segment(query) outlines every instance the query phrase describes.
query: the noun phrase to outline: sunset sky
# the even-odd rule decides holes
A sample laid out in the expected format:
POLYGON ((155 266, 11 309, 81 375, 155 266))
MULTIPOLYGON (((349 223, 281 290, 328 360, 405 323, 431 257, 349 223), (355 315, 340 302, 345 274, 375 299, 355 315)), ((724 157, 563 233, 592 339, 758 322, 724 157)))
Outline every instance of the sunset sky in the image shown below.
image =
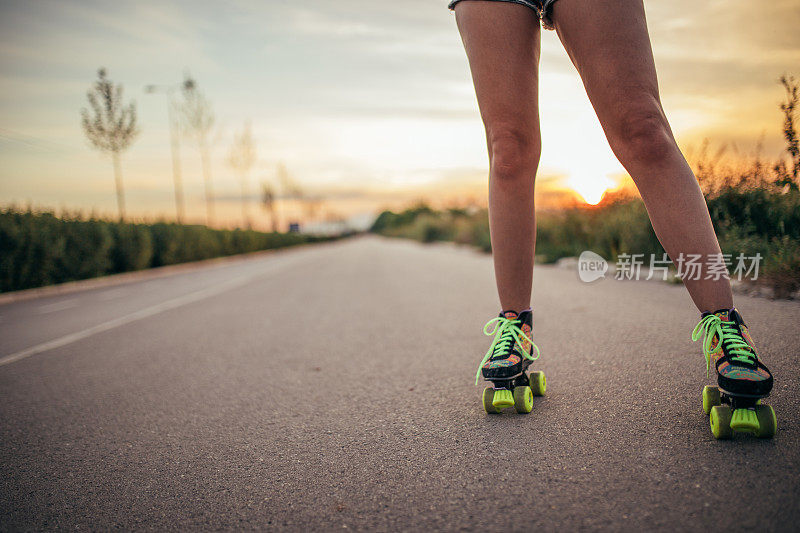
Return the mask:
MULTIPOLYGON (((324 197, 322 211, 349 216, 407 202, 424 195, 449 201, 484 200, 487 165, 485 142, 461 42, 445 0, 366 1, 362 0, 128 2, 4 1, 0 7, 0 205, 29 203, 36 207, 74 208, 112 214, 116 211, 111 162, 89 147, 80 128, 79 112, 99 66, 107 67, 111 79, 124 85, 127 98, 137 102, 141 135, 122 160, 129 213, 139 217, 174 216, 165 97, 143 92, 146 84, 178 84, 189 71, 213 104, 216 117, 213 175, 220 223, 239 223, 239 182, 224 162, 235 132, 251 119, 259 160, 249 182, 254 198, 259 183, 273 181, 280 161, 308 193, 324 197)), ((779 0, 757 3, 729 0, 703 1, 645 2, 664 104, 681 147, 697 147, 706 137, 714 144, 733 143, 746 154, 763 134, 765 157, 776 158, 782 149, 779 75, 800 72, 800 0, 779 0)), ((591 201, 618 181, 622 170, 610 152, 578 78, 554 32, 543 32, 540 91, 543 143, 539 182, 542 191, 571 187, 591 201)), ((188 213, 192 220, 204 221, 203 191, 197 150, 185 139, 181 148, 188 213)))

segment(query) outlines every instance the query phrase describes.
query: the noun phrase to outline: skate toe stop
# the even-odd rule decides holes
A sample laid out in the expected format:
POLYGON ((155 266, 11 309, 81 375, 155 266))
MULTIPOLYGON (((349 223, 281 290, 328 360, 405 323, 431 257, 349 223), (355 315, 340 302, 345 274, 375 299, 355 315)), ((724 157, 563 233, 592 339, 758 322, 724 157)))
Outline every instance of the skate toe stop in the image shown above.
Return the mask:
POLYGON ((756 412, 751 409, 734 409, 730 424, 731 429, 738 432, 746 432, 755 434, 759 433, 760 425, 756 412))
POLYGON ((510 407, 514 405, 514 400, 512 392, 509 390, 503 389, 499 389, 494 391, 494 396, 492 400, 492 405, 496 408, 501 409, 506 407, 510 407))

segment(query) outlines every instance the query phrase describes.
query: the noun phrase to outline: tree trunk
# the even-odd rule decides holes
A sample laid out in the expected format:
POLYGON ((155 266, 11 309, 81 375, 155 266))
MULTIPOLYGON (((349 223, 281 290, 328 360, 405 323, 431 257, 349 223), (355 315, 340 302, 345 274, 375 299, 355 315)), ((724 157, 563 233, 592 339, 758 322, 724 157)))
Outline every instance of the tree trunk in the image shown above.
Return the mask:
POLYGON ((277 211, 275 205, 273 204, 270 209, 271 213, 271 223, 272 231, 274 232, 278 232, 278 226, 277 211))
POLYGON ((248 210, 247 193, 247 182, 246 177, 243 173, 240 177, 241 184, 242 206, 242 211, 244 228, 251 229, 252 225, 250 219, 248 210))
POLYGON ((112 160, 113 162, 117 201, 120 222, 123 221, 125 217, 125 203, 120 160, 120 155, 118 151, 112 151, 112 160))
POLYGON ((175 120, 173 107, 175 106, 170 92, 167 98, 168 121, 169 123, 171 148, 173 173, 177 223, 182 223, 184 219, 184 204, 180 160, 179 127, 175 120))
POLYGON ((215 215, 213 190, 211 178, 209 155, 208 147, 206 142, 202 141, 200 144, 202 170, 204 179, 207 214, 207 226, 213 226, 215 215))
POLYGON ((279 232, 279 222, 278 201, 277 194, 270 207, 271 215, 271 223, 273 232, 279 232))

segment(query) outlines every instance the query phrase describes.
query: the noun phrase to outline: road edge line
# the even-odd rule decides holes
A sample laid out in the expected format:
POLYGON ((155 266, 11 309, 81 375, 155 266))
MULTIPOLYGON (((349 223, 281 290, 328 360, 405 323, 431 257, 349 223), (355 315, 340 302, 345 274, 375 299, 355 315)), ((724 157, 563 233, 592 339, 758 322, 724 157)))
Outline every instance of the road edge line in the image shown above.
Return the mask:
POLYGON ((0 358, 0 366, 4 366, 50 350, 64 346, 89 337, 148 317, 220 294, 228 290, 241 286, 254 279, 258 275, 251 275, 230 280, 216 286, 203 289, 162 302, 118 318, 42 343, 33 346, 0 358))

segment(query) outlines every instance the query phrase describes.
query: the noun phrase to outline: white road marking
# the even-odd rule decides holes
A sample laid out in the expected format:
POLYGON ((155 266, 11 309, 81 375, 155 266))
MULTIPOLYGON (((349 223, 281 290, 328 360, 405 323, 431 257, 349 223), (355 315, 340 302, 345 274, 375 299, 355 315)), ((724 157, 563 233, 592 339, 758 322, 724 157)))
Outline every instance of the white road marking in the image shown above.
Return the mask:
POLYGON ((68 309, 77 306, 77 299, 72 298, 58 302, 41 306, 37 309, 39 314, 45 314, 62 310, 68 309))
POLYGON ((250 281, 258 275, 253 275, 234 278, 220 284, 193 292, 143 309, 135 312, 59 338, 33 346, 18 352, 0 358, 0 367, 46 351, 61 347, 105 331, 158 314, 162 312, 205 299, 243 285, 250 281))

